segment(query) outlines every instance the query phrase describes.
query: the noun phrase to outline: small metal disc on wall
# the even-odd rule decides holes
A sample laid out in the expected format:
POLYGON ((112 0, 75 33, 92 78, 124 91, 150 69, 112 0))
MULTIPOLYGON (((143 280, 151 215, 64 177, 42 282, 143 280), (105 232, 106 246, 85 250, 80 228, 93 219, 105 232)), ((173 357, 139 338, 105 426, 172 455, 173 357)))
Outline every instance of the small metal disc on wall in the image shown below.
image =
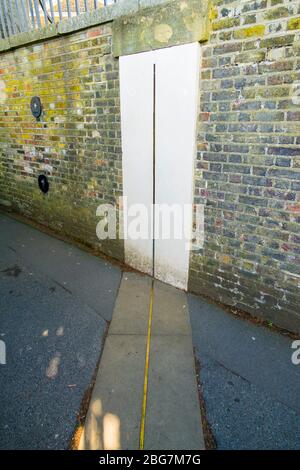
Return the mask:
POLYGON ((37 119, 41 116, 42 112, 42 104, 40 98, 36 96, 34 96, 31 100, 30 106, 31 110, 33 116, 37 119))
POLYGON ((38 180, 39 187, 42 192, 46 194, 48 192, 49 188, 49 183, 47 177, 44 175, 39 175, 38 180))

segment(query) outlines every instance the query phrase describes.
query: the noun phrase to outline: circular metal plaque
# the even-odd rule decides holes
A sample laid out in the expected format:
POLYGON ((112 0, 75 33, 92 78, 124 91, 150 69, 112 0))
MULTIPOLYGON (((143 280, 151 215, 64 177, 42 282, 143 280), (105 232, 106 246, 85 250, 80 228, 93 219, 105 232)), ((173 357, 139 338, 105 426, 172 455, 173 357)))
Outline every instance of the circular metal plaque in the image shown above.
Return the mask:
POLYGON ((41 116, 42 110, 42 106, 41 101, 39 97, 36 96, 31 99, 30 107, 33 116, 37 119, 41 116))
POLYGON ((47 177, 44 175, 39 175, 38 180, 39 187, 42 192, 46 194, 48 192, 49 188, 49 183, 47 177))

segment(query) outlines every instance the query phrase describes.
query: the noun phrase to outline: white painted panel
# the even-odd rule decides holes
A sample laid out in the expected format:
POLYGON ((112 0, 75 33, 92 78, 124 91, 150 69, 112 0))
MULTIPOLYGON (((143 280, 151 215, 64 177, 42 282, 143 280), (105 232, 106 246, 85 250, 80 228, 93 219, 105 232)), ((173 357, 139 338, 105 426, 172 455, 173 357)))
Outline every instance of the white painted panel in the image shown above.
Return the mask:
MULTIPOLYGON (((152 52, 120 57, 120 81, 121 115, 123 178, 123 194, 127 199, 128 208, 134 204, 144 204, 151 212, 153 173, 152 165, 153 157, 153 61, 152 52)), ((152 274, 152 235, 150 232, 147 240, 137 240, 129 239, 125 240, 125 263, 141 271, 152 274)), ((129 217, 128 224, 133 221, 129 217)))
MULTIPOLYGON (((156 204, 179 204, 183 211, 184 205, 193 203, 193 174, 196 149, 196 129, 200 67, 200 47, 199 43, 195 43, 160 50, 155 52, 156 71, 156 204)), ((173 240, 155 240, 155 277, 175 286, 185 289, 187 288, 189 263, 189 253, 187 240, 183 238, 176 241, 173 232, 173 240)), ((192 210, 186 212, 185 222, 190 233, 192 228, 192 210)))
MULTIPOLYGON (((144 204, 150 215, 153 195, 153 64, 156 68, 156 126, 155 130, 156 138, 155 152, 156 156, 155 185, 156 201, 158 205, 167 204, 171 209, 173 204, 178 204, 182 208, 193 201, 193 173, 196 148, 196 124, 200 67, 200 47, 198 43, 185 45, 123 57, 120 60, 121 118, 123 157, 123 185, 129 208, 133 204, 144 204)), ((155 277, 183 289, 187 288, 189 261, 189 253, 186 239, 182 238, 177 241, 174 237, 170 240, 155 239, 155 277)), ((152 235, 150 230, 148 240, 125 239, 125 259, 126 263, 142 271, 152 274, 152 235)), ((191 210, 190 209, 187 224, 191 232, 191 210)))

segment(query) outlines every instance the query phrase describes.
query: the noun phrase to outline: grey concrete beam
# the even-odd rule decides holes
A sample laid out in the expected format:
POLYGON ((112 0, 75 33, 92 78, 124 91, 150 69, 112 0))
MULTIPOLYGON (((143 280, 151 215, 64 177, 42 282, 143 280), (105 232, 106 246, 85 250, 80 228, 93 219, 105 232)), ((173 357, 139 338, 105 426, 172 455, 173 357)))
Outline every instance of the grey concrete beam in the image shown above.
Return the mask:
POLYGON ((199 41, 199 42, 208 40, 210 29, 210 20, 209 16, 210 6, 208 0, 188 0, 186 1, 179 0, 143 9, 136 14, 116 19, 113 24, 113 52, 115 57, 131 54, 167 47, 199 41))

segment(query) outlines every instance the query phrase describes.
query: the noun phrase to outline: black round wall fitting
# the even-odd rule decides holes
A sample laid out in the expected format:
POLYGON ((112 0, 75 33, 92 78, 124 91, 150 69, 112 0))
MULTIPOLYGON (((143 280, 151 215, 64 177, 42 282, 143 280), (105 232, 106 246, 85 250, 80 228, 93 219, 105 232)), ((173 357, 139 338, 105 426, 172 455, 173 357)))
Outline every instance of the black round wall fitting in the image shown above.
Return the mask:
POLYGON ((44 175, 39 175, 38 180, 38 184, 41 191, 45 194, 48 192, 49 188, 49 183, 47 177, 44 175))
POLYGON ((30 105, 31 111, 33 116, 37 119, 41 116, 42 112, 42 104, 40 98, 36 96, 34 96, 31 100, 30 105))

